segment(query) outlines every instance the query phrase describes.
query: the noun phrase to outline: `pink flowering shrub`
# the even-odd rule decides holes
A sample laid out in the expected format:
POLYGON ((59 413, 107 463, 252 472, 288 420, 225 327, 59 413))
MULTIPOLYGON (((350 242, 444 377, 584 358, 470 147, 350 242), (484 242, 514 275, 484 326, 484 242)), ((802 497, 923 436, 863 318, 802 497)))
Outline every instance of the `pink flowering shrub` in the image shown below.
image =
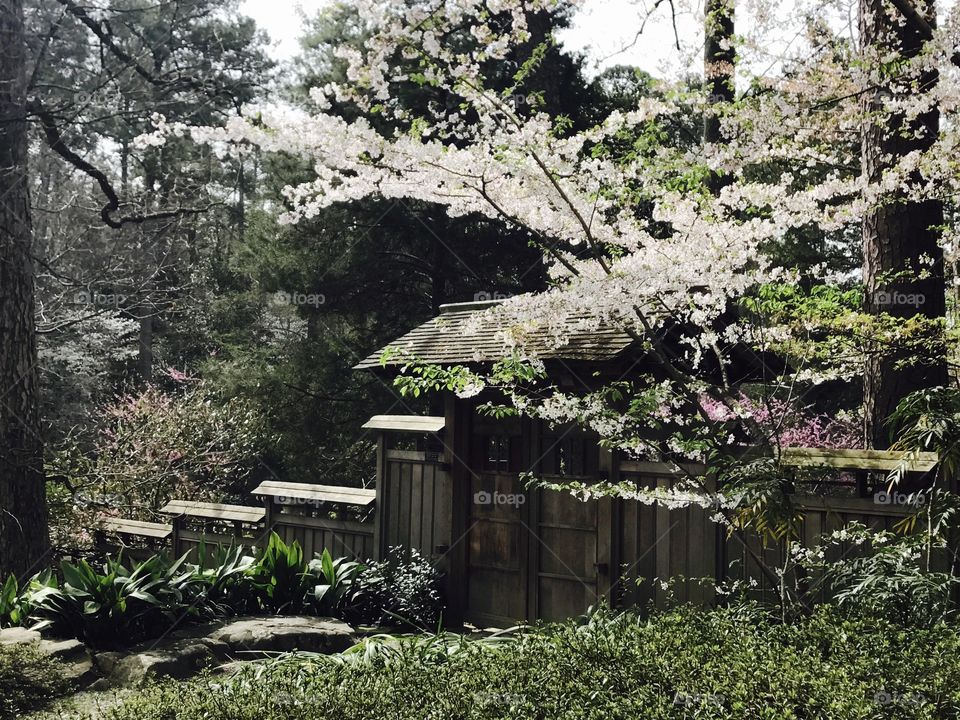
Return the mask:
POLYGON ((85 546, 90 542, 89 531, 98 513, 141 519, 156 520, 156 510, 172 498, 213 502, 247 492, 251 476, 272 444, 263 416, 248 402, 237 398, 222 399, 204 383, 198 381, 179 392, 168 393, 155 386, 121 396, 99 408, 91 428, 72 436, 48 457, 47 476, 59 481, 53 494, 61 517, 54 515, 55 540, 69 546, 85 546))
POLYGON ((738 405, 733 408, 710 397, 704 395, 699 402, 708 419, 716 421, 729 421, 738 416, 750 417, 766 432, 771 443, 783 447, 856 448, 863 447, 861 424, 858 418, 844 415, 831 416, 824 413, 814 414, 785 400, 773 398, 762 401, 756 401, 741 393, 738 405))

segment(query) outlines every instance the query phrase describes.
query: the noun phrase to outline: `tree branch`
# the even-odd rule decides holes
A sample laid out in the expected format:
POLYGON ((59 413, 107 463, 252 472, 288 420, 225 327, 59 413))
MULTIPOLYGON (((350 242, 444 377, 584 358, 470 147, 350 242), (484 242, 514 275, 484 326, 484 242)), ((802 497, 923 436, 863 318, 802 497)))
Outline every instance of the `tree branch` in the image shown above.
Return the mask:
POLYGON ((120 198, 106 174, 94 166, 69 147, 64 140, 52 113, 44 107, 39 100, 33 99, 28 104, 28 112, 39 119, 46 141, 52 150, 71 165, 96 181, 107 202, 101 210, 100 215, 103 222, 112 228, 119 229, 128 224, 137 224, 149 221, 176 218, 184 216, 201 214, 223 203, 212 203, 202 208, 181 208, 149 214, 137 213, 115 217, 120 208, 120 198))

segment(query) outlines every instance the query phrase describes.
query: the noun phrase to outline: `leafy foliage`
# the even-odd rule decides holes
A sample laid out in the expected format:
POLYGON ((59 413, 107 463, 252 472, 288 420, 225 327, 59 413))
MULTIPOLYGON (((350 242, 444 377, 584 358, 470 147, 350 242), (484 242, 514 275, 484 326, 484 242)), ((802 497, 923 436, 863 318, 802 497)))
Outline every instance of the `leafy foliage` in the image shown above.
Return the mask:
POLYGON ((437 626, 442 605, 439 589, 439 573, 416 549, 406 551, 400 547, 392 547, 384 561, 372 563, 357 577, 354 604, 350 611, 352 616, 367 622, 383 625, 401 624, 427 630, 437 626))
POLYGON ((0 589, 0 628, 7 626, 16 625, 20 624, 23 618, 23 609, 18 587, 17 577, 11 573, 0 589))
MULTIPOLYGON (((952 387, 934 387, 910 394, 901 401, 890 418, 891 429, 897 430, 895 448, 903 450, 908 457, 910 452, 935 452, 939 458, 939 477, 955 477, 960 467, 960 390, 952 387)), ((903 471, 898 469, 891 474, 891 479, 897 483, 903 476, 903 471)))
POLYGON ((267 545, 258 561, 250 570, 251 582, 263 608, 276 613, 294 613, 302 609, 309 589, 316 582, 305 563, 302 549, 298 543, 288 545, 273 531, 269 538, 267 545))
POLYGON ((47 473, 70 491, 65 497, 54 495, 62 501, 54 520, 59 519, 58 538, 62 544, 75 546, 87 544, 90 538, 78 535, 79 528, 93 528, 95 514, 123 512, 126 517, 154 520, 153 513, 171 498, 215 501, 244 492, 260 466, 260 459, 268 452, 273 440, 267 432, 261 412, 245 400, 222 398, 210 384, 201 382, 168 393, 153 385, 137 393, 123 395, 99 409, 98 428, 92 437, 71 437, 52 453, 47 464, 47 473))
POLYGON ((31 646, 20 644, 0 645, 0 720, 14 720, 22 717, 30 711, 39 709, 51 700, 65 694, 69 688, 69 682, 64 676, 60 663, 48 657, 31 646))
POLYGON ((347 605, 355 602, 359 588, 357 578, 367 570, 362 564, 343 558, 333 558, 325 548, 322 554, 310 562, 309 570, 312 575, 322 581, 314 587, 311 600, 319 613, 338 615, 342 613, 347 605))
POLYGON ((29 619, 38 630, 46 628, 57 636, 75 636, 95 648, 136 642, 164 631, 189 616, 200 617, 204 609, 204 594, 209 586, 193 567, 186 565, 184 556, 170 564, 161 556, 155 556, 130 568, 119 558, 107 558, 99 571, 83 559, 76 564, 66 561, 61 562, 62 582, 48 570, 30 580, 24 594, 24 604, 29 610, 29 619))
POLYGON ((445 634, 369 640, 340 656, 290 656, 247 668, 226 683, 219 679, 160 685, 108 713, 110 720, 158 720, 174 715, 181 720, 244 720, 268 716, 280 720, 332 717, 353 720, 387 716, 401 720, 455 718, 497 719, 590 718, 677 720, 684 718, 829 718, 833 720, 879 720, 889 718, 951 718, 960 713, 960 638, 953 627, 908 628, 880 619, 847 620, 826 609, 789 626, 775 623, 751 605, 712 611, 681 609, 644 619, 632 614, 597 613, 587 618, 478 642, 445 634))
POLYGON ((814 578, 808 591, 827 593, 840 610, 851 616, 868 618, 885 617, 906 624, 931 626, 951 618, 956 612, 950 595, 960 586, 960 579, 953 573, 946 538, 938 533, 923 532, 905 535, 894 532, 869 529, 858 523, 851 524, 826 536, 819 547, 809 549, 794 548, 794 556, 809 578, 814 578))
POLYGON ((274 532, 261 552, 249 555, 244 547, 199 548, 201 562, 187 563, 187 554, 173 561, 157 554, 138 564, 128 565, 122 557, 107 557, 100 569, 83 560, 61 563, 59 576, 48 570, 38 573, 20 590, 12 575, 0 590, 0 625, 28 624, 58 636, 74 636, 95 648, 125 645, 159 635, 179 623, 242 614, 274 613, 279 614, 309 613, 343 618, 351 621, 384 624, 434 624, 441 608, 436 571, 417 554, 406 562, 395 550, 388 560, 368 566, 346 558, 333 558, 327 550, 308 562, 298 542, 288 545, 274 532))

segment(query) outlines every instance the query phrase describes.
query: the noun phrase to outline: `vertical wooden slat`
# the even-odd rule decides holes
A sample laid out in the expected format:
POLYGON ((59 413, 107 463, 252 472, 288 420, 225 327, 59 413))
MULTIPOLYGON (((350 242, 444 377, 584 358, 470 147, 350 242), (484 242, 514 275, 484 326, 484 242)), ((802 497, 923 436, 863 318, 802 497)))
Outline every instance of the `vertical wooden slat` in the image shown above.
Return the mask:
MULTIPOLYGON (((609 511, 606 521, 609 526, 606 530, 598 528, 601 533, 606 532, 609 544, 609 566, 608 570, 609 580, 608 594, 610 607, 615 607, 619 605, 623 586, 621 580, 621 568, 624 540, 623 511, 623 501, 618 498, 611 500, 609 511)), ((615 485, 620 483, 621 479, 619 463, 620 458, 618 450, 609 451, 607 458, 600 457, 602 471, 604 462, 609 463, 607 469, 609 481, 615 485)))
POLYGON ((400 490, 401 486, 401 462, 397 460, 389 460, 389 482, 387 495, 385 499, 387 506, 387 514, 390 519, 388 528, 387 537, 384 542, 384 552, 388 546, 400 544, 401 522, 400 490))
POLYGON ((412 465, 408 462, 403 462, 401 465, 399 491, 400 521, 399 527, 398 544, 405 547, 409 547, 411 536, 411 498, 412 476, 412 465))
MULTIPOLYGON (((715 599, 715 588, 717 583, 723 580, 724 574, 721 569, 722 556, 721 527, 711 518, 716 511, 712 506, 701 511, 701 522, 704 528, 704 538, 705 546, 703 556, 703 575, 714 580, 702 588, 701 600, 706 604, 712 604, 715 599)), ((711 493, 716 493, 716 476, 710 472, 705 481, 707 490, 711 493)))
POLYGON ((424 557, 428 559, 432 558, 434 550, 434 526, 436 521, 435 516, 434 500, 436 488, 437 467, 435 463, 431 463, 423 468, 423 487, 421 507, 421 541, 420 550, 424 557))
MULTIPOLYGON (((521 544, 523 556, 520 563, 521 573, 521 587, 525 589, 527 594, 526 603, 527 619, 533 620, 540 616, 540 585, 539 581, 541 546, 539 541, 530 539, 531 533, 526 529, 531 527, 539 536, 540 504, 544 490, 533 489, 527 493, 527 501, 521 509, 521 517, 527 528, 521 526, 521 544)), ((526 440, 522 443, 522 467, 527 468, 536 475, 542 472, 541 448, 543 443, 543 430, 542 421, 526 417, 521 424, 522 437, 526 440)))
POLYGON ((639 543, 639 521, 637 516, 638 506, 637 501, 622 501, 621 539, 622 547, 620 554, 620 565, 617 569, 617 573, 620 578, 620 601, 625 606, 635 605, 637 601, 637 590, 636 586, 637 570, 637 564, 640 558, 639 543))
POLYGON ((668 538, 664 541, 669 547, 669 562, 665 575, 660 577, 667 582, 673 578, 682 578, 681 582, 673 582, 673 592, 675 597, 682 602, 686 602, 690 600, 689 588, 692 583, 690 578, 691 572, 688 565, 690 544, 689 538, 691 519, 691 508, 683 508, 676 511, 666 511, 666 517, 665 532, 669 532, 668 538))
POLYGON ((442 566, 446 571, 449 565, 448 549, 453 539, 451 535, 451 527, 453 508, 451 478, 449 471, 435 468, 436 483, 434 493, 432 518, 433 530, 433 552, 437 552, 437 548, 444 548, 438 551, 443 555, 442 566))
MULTIPOLYGON (((672 570, 671 543, 674 533, 671 527, 670 511, 662 504, 658 503, 655 510, 657 538, 655 552, 656 563, 655 570, 658 580, 655 590, 656 605, 661 608, 665 603, 665 593, 661 586, 661 582, 669 578, 672 570)), ((659 477, 656 481, 657 487, 662 490, 666 490, 669 486, 669 478, 659 477)))
POLYGON ((612 595, 614 572, 612 542, 613 544, 612 529, 613 522, 612 520, 615 504, 612 498, 602 498, 597 500, 596 523, 595 530, 597 534, 595 560, 596 582, 596 596, 606 598, 607 605, 612 607, 612 595))
POLYGON ((386 535, 384 527, 389 518, 385 505, 385 495, 387 484, 387 471, 385 455, 385 440, 383 431, 377 433, 375 486, 376 494, 374 510, 374 533, 372 542, 373 548, 373 560, 379 560, 383 559, 383 542, 386 535))
POLYGON ((449 565, 446 590, 449 600, 446 621, 455 626, 462 621, 467 611, 469 546, 468 532, 471 472, 466 460, 470 448, 468 404, 448 391, 446 395, 445 414, 445 456, 449 459, 451 471, 451 544, 448 551, 449 565))
POLYGON ((685 556, 687 575, 687 595, 685 599, 693 603, 702 604, 704 600, 704 591, 703 578, 713 574, 714 556, 707 542, 708 533, 706 533, 704 511, 696 506, 691 506, 681 512, 687 517, 687 530, 683 535, 687 540, 685 556))
POLYGON ((423 505, 424 465, 420 463, 411 463, 410 497, 410 521, 409 547, 421 550, 423 541, 423 505))

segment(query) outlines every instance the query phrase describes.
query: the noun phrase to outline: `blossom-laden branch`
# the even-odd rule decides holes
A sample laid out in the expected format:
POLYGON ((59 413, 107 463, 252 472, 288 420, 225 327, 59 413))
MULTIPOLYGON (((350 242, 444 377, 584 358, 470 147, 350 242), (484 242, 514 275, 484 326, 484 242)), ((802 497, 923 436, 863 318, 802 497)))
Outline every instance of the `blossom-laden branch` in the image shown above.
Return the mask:
MULTIPOLYGON (((960 105, 960 78, 951 64, 958 38, 955 24, 931 29, 924 52, 907 60, 892 51, 880 58, 822 26, 810 26, 797 51, 779 58, 780 73, 742 77, 737 85, 751 90, 719 103, 680 78, 664 81, 628 111, 614 111, 592 127, 574 131, 565 120, 538 111, 522 116, 486 85, 484 69, 529 39, 530 14, 568 10, 577 4, 555 0, 363 2, 357 8, 369 32, 362 46, 344 46, 348 83, 313 89, 314 112, 258 108, 218 128, 191 128, 157 119, 157 130, 139 141, 159 145, 170 135, 187 135, 222 152, 248 152, 251 147, 310 159, 316 177, 286 189, 288 223, 313 217, 329 206, 375 196, 441 204, 450 216, 482 215, 526 228, 551 259, 549 290, 510 299, 488 312, 497 314, 505 356, 518 355, 538 363, 534 346, 564 347, 576 332, 613 326, 633 336, 648 361, 628 386, 573 392, 541 387, 530 393, 524 372, 512 378, 471 377, 470 392, 490 386, 505 394, 515 410, 556 423, 575 421, 588 426, 613 448, 672 461, 709 455, 748 439, 780 446, 782 421, 764 429, 758 402, 746 409, 739 385, 755 380, 794 402, 800 387, 850 375, 852 354, 865 352, 869 341, 844 343, 844 354, 823 353, 821 329, 850 320, 839 311, 829 321, 797 323, 742 312, 764 287, 804 288, 817 283, 850 290, 852 278, 824 277, 821 270, 779 266, 774 248, 805 233, 834 244, 845 242, 872 208, 907 198, 954 200, 960 189, 958 124, 947 122, 930 150, 893 158, 880 178, 870 181, 861 175, 859 152, 865 92, 876 96, 870 110, 877 122, 895 115, 913 117, 936 105, 948 119, 960 105), (457 101, 414 118, 396 96, 410 79, 413 65, 419 83, 441 90, 457 101), (723 142, 693 143, 668 132, 669 127, 708 108, 718 116, 723 142), (729 408, 742 427, 731 430, 706 414, 701 397, 729 408), (331 111, 331 100, 355 105, 362 116, 350 122, 331 111), (941 68, 940 81, 931 88, 913 83, 926 67, 941 68), (386 133, 362 114, 365 110, 406 129, 386 133), (734 365, 736 356, 751 355, 757 372, 747 378, 734 365), (772 349, 787 353, 773 368, 766 360, 772 349), (709 177, 725 178, 721 188, 710 187, 709 177), (447 42, 468 33, 472 42, 447 42)), ((745 54, 757 48, 763 19, 743 42, 745 54)), ((945 232, 946 251, 956 253, 955 233, 945 232)), ((878 321, 879 332, 894 337, 899 329, 878 321)))

